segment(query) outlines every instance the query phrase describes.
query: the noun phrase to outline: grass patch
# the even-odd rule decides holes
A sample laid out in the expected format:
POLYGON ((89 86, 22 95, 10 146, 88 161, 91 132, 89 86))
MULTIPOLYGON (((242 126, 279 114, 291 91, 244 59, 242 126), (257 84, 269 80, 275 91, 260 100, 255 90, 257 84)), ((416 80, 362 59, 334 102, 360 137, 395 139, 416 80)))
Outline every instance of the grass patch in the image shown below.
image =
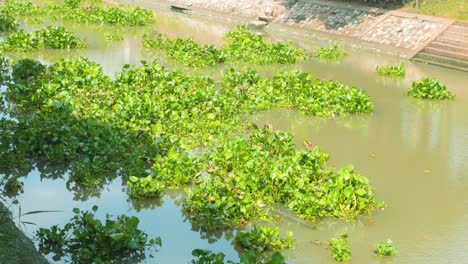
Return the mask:
POLYGON ((448 17, 460 20, 468 20, 468 5, 466 0, 425 0, 427 1, 419 0, 419 8, 416 8, 415 0, 413 0, 404 5, 403 10, 407 12, 436 16, 448 17))

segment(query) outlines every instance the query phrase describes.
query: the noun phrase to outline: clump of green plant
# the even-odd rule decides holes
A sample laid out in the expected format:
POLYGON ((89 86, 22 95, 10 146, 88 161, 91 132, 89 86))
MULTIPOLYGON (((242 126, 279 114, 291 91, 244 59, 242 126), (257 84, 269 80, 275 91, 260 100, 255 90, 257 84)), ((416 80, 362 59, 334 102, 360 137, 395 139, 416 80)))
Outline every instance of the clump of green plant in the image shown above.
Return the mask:
POLYGON ((406 74, 405 64, 402 63, 398 65, 387 65, 377 66, 376 69, 377 74, 384 76, 397 77, 404 77, 406 74))
POLYGON ((23 3, 15 0, 7 0, 0 10, 14 17, 20 16, 28 16, 47 15, 48 19, 57 20, 72 21, 76 23, 94 23, 109 24, 123 26, 143 26, 151 24, 154 22, 154 15, 152 11, 138 7, 133 7, 128 9, 124 9, 115 7, 110 7, 100 6, 96 4, 87 5, 83 5, 81 0, 71 0, 63 1, 59 4, 41 6, 35 5, 30 2, 23 3))
POLYGON ((106 33, 105 35, 105 39, 108 41, 120 41, 124 39, 124 36, 120 34, 106 33))
POLYGON ((396 246, 394 245, 393 241, 389 239, 390 240, 379 242, 376 246, 376 250, 375 248, 374 253, 380 256, 391 256, 396 255, 398 254, 398 250, 396 246))
POLYGON ((146 36, 144 38, 143 44, 145 48, 160 49, 164 49, 167 53, 168 57, 185 65, 191 67, 211 67, 224 61, 224 59, 222 51, 213 45, 201 45, 197 43, 190 38, 186 39, 178 38, 174 39, 170 39, 160 34, 158 34, 152 37, 146 36))
POLYGON ((334 43, 328 47, 322 47, 317 50, 313 53, 313 57, 320 59, 318 60, 327 61, 338 61, 344 58, 348 55, 346 51, 341 48, 338 44, 334 43))
POLYGON ((196 183, 199 179, 201 174, 203 173, 202 168, 202 162, 199 157, 190 154, 185 151, 171 147, 164 156, 159 156, 155 157, 153 166, 152 167, 152 174, 155 179, 156 180, 169 187, 183 188, 188 185, 196 183))
POLYGON ((239 108, 249 112, 253 112, 275 108, 289 108, 296 109, 308 115, 325 116, 331 116, 362 113, 370 113, 374 108, 369 96, 365 92, 354 87, 349 87, 335 81, 324 81, 317 79, 313 79, 310 74, 297 71, 281 73, 271 78, 260 78, 254 70, 250 69, 246 69, 242 71, 237 71, 230 69, 222 78, 221 85, 222 83, 221 92, 227 96, 235 98, 239 108))
POLYGON ((148 235, 144 232, 138 229, 139 219, 134 216, 130 217, 125 215, 120 215, 114 220, 108 214, 104 223, 95 218, 95 213, 99 208, 93 205, 92 211, 81 211, 77 208, 72 209, 75 214, 63 228, 55 225, 48 229, 41 228, 35 233, 39 241, 39 249, 41 253, 47 254, 54 253, 54 259, 58 260, 64 257, 69 257, 73 263, 109 263, 112 261, 125 261, 126 259, 139 260, 144 259, 145 255, 145 249, 161 246, 161 240, 159 237, 154 239, 148 239, 148 235))
POLYGON ((280 230, 278 227, 274 228, 267 226, 260 226, 254 225, 253 229, 248 231, 242 231, 238 232, 234 240, 235 244, 241 247, 247 251, 252 251, 256 253, 262 253, 266 251, 284 250, 284 249, 293 247, 294 240, 292 238, 292 233, 289 231, 286 237, 280 237, 280 230))
POLYGON ((198 249, 192 250, 192 256, 197 258, 191 261, 192 264, 285 264, 284 257, 279 252, 275 252, 270 259, 266 260, 260 260, 254 252, 245 252, 240 255, 240 262, 236 262, 229 260, 225 263, 225 254, 221 252, 217 253, 213 253, 212 251, 208 250, 198 249))
POLYGON ((43 64, 36 60, 30 59, 21 59, 16 62, 12 67, 12 78, 15 83, 27 82, 32 83, 40 79, 47 69, 47 66, 43 65, 43 64))
POLYGON ((347 240, 348 236, 345 234, 338 238, 332 238, 329 243, 330 250, 333 258, 337 261, 342 262, 346 262, 351 260, 351 251, 348 245, 347 240))
POLYGON ((9 14, 1 10, 0 11, 0 32, 8 32, 15 31, 18 29, 18 25, 16 22, 14 17, 13 17, 9 14))
POLYGON ((7 36, 3 42, 0 42, 0 49, 7 51, 28 51, 40 49, 60 49, 81 48, 86 46, 86 42, 78 38, 75 34, 60 26, 55 27, 49 26, 40 30, 28 33, 22 30, 7 36))
POLYGON ((454 94, 448 90, 446 86, 442 84, 439 80, 432 78, 424 78, 413 82, 411 86, 407 92, 409 96, 417 98, 426 99, 432 99, 437 100, 450 99, 450 100, 455 98, 454 94))
POLYGON ((282 64, 291 63, 298 63, 308 58, 306 51, 303 49, 293 47, 291 43, 278 42, 274 43, 264 41, 262 36, 253 34, 246 26, 238 26, 237 29, 227 32, 224 37, 225 43, 222 50, 223 50, 226 60, 233 62, 242 62, 260 64, 265 64, 278 63, 282 64))
POLYGON ((129 188, 130 193, 130 197, 135 198, 157 198, 161 197, 161 194, 165 187, 164 184, 160 183, 157 179, 155 179, 151 176, 140 178, 134 176, 130 176, 127 185, 129 188))
POLYGON ((189 190, 189 197, 184 202, 183 207, 189 219, 203 229, 212 230, 240 225, 244 225, 250 221, 258 219, 269 219, 268 211, 274 204, 284 204, 296 212, 300 217, 309 221, 318 221, 324 217, 329 216, 345 219, 353 219, 358 215, 383 206, 381 202, 375 200, 373 190, 369 185, 367 178, 355 173, 352 167, 344 167, 337 171, 325 164, 330 155, 323 153, 319 147, 297 151, 290 134, 283 132, 275 132, 267 128, 254 130, 249 138, 238 137, 227 140, 222 145, 203 156, 207 174, 198 184, 189 190))

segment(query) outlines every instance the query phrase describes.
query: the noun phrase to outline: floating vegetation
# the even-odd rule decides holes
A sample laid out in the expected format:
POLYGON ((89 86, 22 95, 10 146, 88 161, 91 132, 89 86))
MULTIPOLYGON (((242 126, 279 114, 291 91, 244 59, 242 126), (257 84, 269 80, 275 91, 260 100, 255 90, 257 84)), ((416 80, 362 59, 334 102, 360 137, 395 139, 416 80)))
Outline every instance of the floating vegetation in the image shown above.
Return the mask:
POLYGON ((380 256, 393 256, 398 254, 398 250, 396 246, 394 244, 392 240, 389 239, 386 241, 379 242, 376 246, 376 250, 375 248, 374 253, 380 256))
MULTIPOLYGON (((345 86, 336 82, 313 79, 310 74, 298 72, 285 73, 269 78, 260 77, 257 72, 250 69, 242 71, 229 70, 219 83, 208 77, 186 75, 178 71, 170 71, 156 62, 144 62, 139 66, 126 65, 114 78, 104 75, 101 65, 82 58, 61 60, 47 67, 34 60, 20 60, 5 72, 13 78, 8 81, 6 95, 18 120, 1 119, 0 123, 1 149, 0 168, 28 167, 37 162, 66 165, 70 175, 67 185, 99 188, 119 175, 127 185, 130 198, 160 199, 165 187, 186 188, 188 195, 183 202, 183 212, 193 225, 203 230, 215 231, 247 225, 253 221, 272 219, 270 212, 274 205, 285 205, 307 221, 318 222, 326 216, 349 220, 383 206, 383 203, 374 199, 374 191, 366 177, 359 175, 350 165, 339 169, 326 165, 330 156, 317 147, 297 150, 290 133, 272 130, 269 126, 261 129, 244 122, 243 115, 260 110, 288 107, 313 115, 328 116, 371 112, 373 106, 367 94, 359 89, 345 86)), ((276 229, 258 227, 251 231, 240 233, 236 242, 250 251, 280 250, 293 244, 290 237, 282 238, 276 229)), ((66 228, 42 232, 43 241, 63 238, 64 230, 73 232, 69 224, 66 228)), ((255 253, 246 252, 244 257, 253 263, 260 262, 255 253)), ((271 263, 282 263, 285 259, 274 254, 271 263)), ((84 253, 77 251, 77 262, 82 262, 84 253)), ((221 256, 213 252, 199 257, 221 256)), ((73 220, 84 218, 84 213, 73 220)))
POLYGON ((224 61, 224 59, 222 51, 213 45, 202 45, 195 43, 192 38, 186 39, 178 38, 174 39, 170 39, 160 33, 152 37, 144 36, 143 44, 145 48, 160 49, 166 50, 168 57, 185 65, 191 67, 211 67, 224 61))
POLYGON ((240 137, 229 140, 221 146, 204 156, 207 166, 206 170, 208 174, 203 181, 189 190, 189 197, 184 203, 183 207, 192 221, 205 230, 213 230, 241 225, 256 219, 267 219, 270 207, 275 204, 283 204, 294 210, 300 217, 309 221, 318 221, 324 217, 329 216, 346 219, 352 219, 358 215, 383 206, 381 202, 374 200, 373 189, 369 186, 367 178, 355 173, 352 167, 345 167, 337 171, 325 165, 329 156, 321 151, 319 147, 297 151, 292 141, 292 136, 284 132, 275 132, 268 128, 254 130, 250 138, 240 137))
POLYGON ((266 110, 274 108, 287 108, 296 109, 308 115, 325 116, 332 116, 372 112, 373 106, 369 96, 363 91, 354 87, 349 87, 335 81, 325 81, 317 79, 313 79, 311 74, 297 71, 291 72, 281 73, 271 78, 260 78, 255 70, 249 69, 241 71, 236 71, 230 68, 222 78, 222 92, 228 96, 235 98, 238 103, 240 108, 245 109, 252 113, 261 110, 266 110))
POLYGON ((291 43, 278 42, 274 43, 264 41, 262 36, 253 34, 246 26, 238 26, 237 29, 227 32, 224 37, 225 43, 223 47, 223 51, 227 61, 252 63, 257 64, 267 64, 278 63, 282 64, 291 63, 298 63, 308 58, 306 51, 303 49, 293 47, 291 43))
POLYGON ((402 63, 398 65, 384 65, 380 66, 380 65, 376 67, 376 71, 378 75, 386 76, 391 77, 405 77, 406 73, 405 64, 402 63))
POLYGON ((150 37, 146 35, 143 42, 144 48, 159 49, 163 49, 167 51, 168 57, 190 67, 209 67, 224 62, 236 62, 260 64, 264 64, 279 63, 283 64, 288 63, 299 63, 307 58, 305 50, 293 47, 291 43, 281 43, 283 42, 272 43, 264 41, 262 36, 252 34, 246 26, 240 26, 235 30, 230 31, 224 35, 225 43, 221 50, 212 45, 201 45, 196 43, 191 39, 185 39, 177 38, 172 40, 160 34, 150 37))
POLYGON ((0 32, 10 32, 15 31, 17 30, 19 25, 16 22, 14 17, 13 17, 9 14, 0 10, 0 32))
POLYGON ((59 26, 55 27, 49 26, 40 30, 27 33, 22 30, 8 35, 3 42, 0 42, 0 49, 6 51, 29 51, 41 49, 60 49, 81 48, 86 46, 86 42, 85 42, 63 27, 59 26))
POLYGON ((342 262, 346 262, 351 260, 351 251, 348 245, 347 240, 348 236, 346 234, 344 235, 343 235, 339 238, 332 238, 329 243, 330 250, 333 258, 337 261, 342 262))
POLYGON ((225 254, 221 252, 217 253, 213 253, 212 251, 208 250, 198 249, 192 250, 192 254, 196 259, 192 260, 191 264, 284 264, 286 263, 283 256, 279 252, 275 252, 270 259, 266 260, 261 260, 257 257, 255 253, 249 251, 245 252, 240 255, 240 262, 229 261, 225 262, 225 254))
POLYGON ((334 43, 328 47, 322 47, 317 50, 313 53, 313 57, 317 58, 322 61, 329 61, 333 62, 338 61, 344 58, 348 55, 346 51, 341 48, 338 44, 334 43))
POLYGON ((280 230, 278 227, 274 228, 267 226, 260 226, 254 225, 252 230, 248 231, 242 231, 238 232, 234 240, 235 244, 241 247, 246 251, 251 251, 255 253, 262 253, 268 251, 284 250, 284 249, 293 247, 294 240, 292 238, 292 233, 289 231, 286 237, 280 237, 280 230))
POLYGON ((121 34, 106 33, 104 36, 107 41, 120 41, 124 39, 124 36, 121 34))
POLYGON ((130 197, 135 198, 160 198, 161 194, 165 187, 161 182, 151 176, 140 178, 134 176, 130 176, 127 185, 130 191, 130 197))
POLYGON ((88 23, 109 24, 121 26, 143 26, 151 24, 154 22, 154 16, 152 11, 138 7, 133 7, 128 9, 124 9, 113 7, 104 7, 94 4, 88 5, 84 5, 83 1, 63 1, 62 4, 55 5, 39 6, 35 5, 30 2, 23 3, 15 0, 7 0, 0 10, 9 15, 14 17, 21 16, 34 16, 47 15, 48 19, 57 20, 72 21, 75 23, 88 23))
POLYGON ((446 86, 442 84, 439 80, 432 78, 424 78, 413 82, 411 86, 407 92, 409 96, 417 98, 425 99, 429 99, 440 100, 447 99, 451 100, 455 98, 454 94, 448 90, 446 86))
POLYGON ((93 205, 92 211, 81 211, 77 208, 72 209, 75 214, 63 228, 55 225, 48 229, 41 228, 35 233, 39 241, 39 251, 44 254, 54 254, 54 260, 59 260, 63 258, 68 258, 74 263, 111 263, 111 261, 125 262, 129 261, 135 263, 145 259, 145 249, 153 248, 157 246, 161 247, 161 240, 159 237, 154 239, 149 239, 147 234, 138 229, 139 219, 134 216, 130 217, 125 215, 120 215, 114 220, 108 214, 104 223, 94 217, 98 207, 93 205))

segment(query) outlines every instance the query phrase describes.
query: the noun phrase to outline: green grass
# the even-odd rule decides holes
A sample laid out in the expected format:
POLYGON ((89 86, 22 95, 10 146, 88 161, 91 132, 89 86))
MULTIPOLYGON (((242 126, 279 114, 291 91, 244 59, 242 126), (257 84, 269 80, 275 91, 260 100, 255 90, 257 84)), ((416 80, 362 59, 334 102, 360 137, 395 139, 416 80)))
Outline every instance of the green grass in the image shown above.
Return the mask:
POLYGON ((403 10, 407 12, 429 15, 436 16, 448 17, 460 20, 468 20, 468 5, 466 1, 467 0, 419 0, 419 6, 417 9, 415 4, 415 0, 411 0, 404 6, 403 10))

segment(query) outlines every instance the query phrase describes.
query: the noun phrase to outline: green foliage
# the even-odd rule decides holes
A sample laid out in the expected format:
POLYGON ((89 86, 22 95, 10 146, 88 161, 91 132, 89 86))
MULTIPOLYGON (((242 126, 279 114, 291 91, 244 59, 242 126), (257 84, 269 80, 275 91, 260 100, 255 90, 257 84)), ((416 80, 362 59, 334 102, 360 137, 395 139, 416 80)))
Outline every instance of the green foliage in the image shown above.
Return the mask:
POLYGON ((80 0, 63 0, 63 6, 64 6, 68 8, 74 9, 79 7, 82 3, 84 1, 80 0))
POLYGON ((202 173, 202 166, 200 158, 194 155, 191 155, 185 151, 181 151, 173 147, 163 156, 159 156, 155 157, 154 164, 152 168, 154 178, 167 186, 182 188, 188 185, 195 183, 199 180, 199 177, 202 173))
POLYGON ((22 30, 7 36, 3 42, 0 42, 0 49, 7 51, 28 51, 40 49, 60 49, 81 48, 86 46, 85 42, 66 29, 60 26, 55 27, 49 26, 40 30, 28 33, 22 30))
POLYGON ((424 99, 430 99, 439 100, 448 99, 450 100, 455 98, 454 94, 448 90, 446 86, 442 84, 439 80, 432 78, 424 78, 413 82, 411 87, 407 90, 408 95, 412 97, 424 99))
POLYGON ((297 151, 292 141, 292 136, 284 132, 274 132, 268 128, 254 130, 249 138, 239 137, 228 140, 216 149, 204 155, 207 174, 202 181, 189 190, 189 197, 184 203, 183 207, 191 221, 206 230, 213 230, 245 224, 255 219, 267 219, 270 206, 277 204, 283 204, 297 212, 299 216, 310 221, 318 221, 324 217, 329 216, 346 219, 352 219, 358 215, 383 205, 374 199, 373 189, 369 186, 367 178, 355 173, 351 167, 345 167, 337 171, 325 165, 329 157, 318 148, 297 151))
POLYGON ((281 74, 272 78, 260 78, 255 71, 249 70, 242 72, 229 71, 221 82, 220 90, 211 78, 200 76, 189 77, 178 71, 169 71, 157 63, 142 62, 141 66, 125 66, 113 79, 103 74, 102 66, 82 58, 60 60, 44 69, 35 62, 27 61, 16 64, 18 81, 8 84, 7 96, 17 112, 29 114, 19 118, 19 122, 3 121, 1 134, 5 139, 5 144, 1 145, 5 168, 14 168, 17 162, 27 160, 70 165, 70 181, 85 186, 102 186, 109 178, 117 175, 131 176, 128 183, 130 196, 138 198, 160 197, 164 186, 173 187, 189 186, 188 197, 183 204, 184 212, 194 225, 203 230, 216 230, 244 225, 255 219, 270 219, 269 210, 273 205, 282 204, 292 209, 301 217, 310 221, 318 221, 327 216, 350 219, 382 205, 374 199, 374 192, 367 179, 348 167, 337 170, 325 164, 330 157, 319 148, 296 150, 291 134, 253 127, 248 138, 237 131, 243 132, 242 116, 250 111, 275 107, 300 105, 301 100, 316 100, 323 103, 324 112, 318 112, 320 105, 310 112, 319 115, 342 114, 361 111, 364 105, 371 105, 366 94, 362 92, 362 101, 354 94, 360 94, 359 90, 332 83, 311 79, 310 75, 302 73, 281 74), (325 96, 335 90, 339 100, 325 96), (27 64, 41 70, 26 71, 27 64))
POLYGON ((158 34, 152 37, 146 36, 144 38, 143 44, 145 48, 162 49, 166 50, 168 57, 185 65, 191 67, 211 67, 224 61, 223 55, 222 51, 217 48, 213 45, 202 45, 198 44, 192 39, 187 39, 177 38, 172 40, 160 34, 158 34))
POLYGON ((377 66, 376 69, 377 74, 384 76, 397 77, 404 77, 406 74, 405 64, 402 63, 396 66, 388 65, 377 66))
POLYGON ((288 231, 287 237, 280 237, 280 231, 278 227, 274 228, 266 226, 258 226, 254 225, 253 229, 249 231, 240 231, 236 236, 234 242, 245 250, 248 251, 252 251, 256 253, 262 253, 266 251, 283 250, 287 248, 291 248, 293 245, 292 233, 288 231))
POLYGON ((120 34, 118 34, 106 33, 105 35, 105 39, 108 41, 120 41, 124 39, 124 36, 120 34))
POLYGON ((130 197, 137 198, 159 198, 165 186, 156 179, 154 179, 150 176, 139 178, 134 176, 130 176, 127 184, 129 188, 130 192, 130 197))
POLYGON ((124 9, 113 7, 103 7, 95 4, 87 6, 81 4, 82 0, 68 0, 64 1, 60 4, 56 5, 37 6, 29 2, 25 3, 22 3, 15 0, 7 0, 0 10, 13 17, 22 16, 28 16, 47 15, 48 19, 57 20, 71 21, 75 23, 88 23, 109 24, 121 26, 143 26, 151 24, 154 22, 154 15, 152 11, 138 7, 133 7, 128 9, 124 9))
POLYGON ((13 17, 9 14, 1 10, 0 11, 0 32, 8 32, 15 31, 18 29, 18 25, 16 22, 14 17, 13 17))
POLYGON ((396 246, 394 245, 393 241, 389 239, 390 240, 379 242, 376 246, 376 250, 375 248, 374 253, 380 256, 391 256, 396 255, 398 254, 398 250, 396 246))
POLYGON ((58 260, 64 257, 70 257, 72 263, 118 263, 127 260, 142 260, 145 256, 145 249, 157 246, 161 246, 161 238, 148 239, 148 235, 139 229, 138 230, 139 219, 133 216, 131 217, 124 215, 119 216, 114 220, 107 214, 105 224, 95 218, 95 212, 99 209, 95 205, 91 211, 81 211, 77 208, 72 209, 75 214, 63 228, 55 225, 49 229, 41 228, 36 232, 39 242, 39 249, 41 253, 47 254, 54 253, 54 259, 58 260))
POLYGON ((36 60, 30 59, 23 59, 18 61, 13 65, 12 70, 12 77, 14 82, 17 83, 25 82, 32 83, 41 78, 46 71, 47 67, 36 60))
POLYGON ((348 55, 347 52, 342 49, 335 43, 334 43, 328 47, 322 47, 317 50, 313 53, 313 57, 317 58, 322 61, 330 61, 335 62, 333 61, 338 61, 344 58, 348 55))
POLYGON ((348 245, 347 240, 348 236, 346 234, 341 236, 341 238, 332 238, 330 241, 329 245, 332 255, 333 258, 337 261, 342 262, 346 262, 351 260, 351 251, 348 245))
POLYGON ((45 13, 45 10, 44 10, 38 6, 37 6, 30 2, 20 2, 16 0, 6 0, 4 4, 0 7, 0 11, 5 14, 9 16, 15 17, 22 16, 29 16, 43 14, 45 13))
POLYGON ((190 263, 195 264, 226 264, 224 263, 231 264, 285 264, 284 257, 279 252, 275 252, 271 257, 271 259, 263 261, 258 260, 257 255, 253 252, 245 252, 241 254, 240 258, 240 262, 229 261, 225 262, 225 254, 221 252, 219 253, 214 253, 209 250, 198 249, 192 250, 192 255, 197 258, 190 263))
POLYGON ((284 43, 282 42, 272 43, 264 41, 262 36, 253 34, 246 26, 238 26, 237 29, 227 32, 224 37, 225 41, 223 48, 226 60, 234 62, 243 62, 259 64, 265 64, 278 63, 282 64, 291 63, 297 63, 307 59, 306 51, 303 49, 293 47, 291 43, 284 43))
POLYGON ((354 87, 349 87, 334 81, 324 81, 316 79, 314 80, 310 74, 306 73, 298 72, 281 73, 271 78, 259 78, 256 72, 250 69, 238 72, 231 68, 222 78, 222 86, 221 90, 225 95, 236 99, 239 108, 244 109, 248 112, 253 112, 275 108, 289 108, 296 109, 308 115, 327 116, 331 116, 361 113, 370 113, 373 109, 373 105, 369 97, 365 92, 354 87))
POLYGON ((192 256, 196 257, 198 259, 190 261, 193 264, 224 264, 225 254, 221 252, 217 253, 213 253, 212 251, 208 250, 198 249, 194 249, 192 252, 192 256))

